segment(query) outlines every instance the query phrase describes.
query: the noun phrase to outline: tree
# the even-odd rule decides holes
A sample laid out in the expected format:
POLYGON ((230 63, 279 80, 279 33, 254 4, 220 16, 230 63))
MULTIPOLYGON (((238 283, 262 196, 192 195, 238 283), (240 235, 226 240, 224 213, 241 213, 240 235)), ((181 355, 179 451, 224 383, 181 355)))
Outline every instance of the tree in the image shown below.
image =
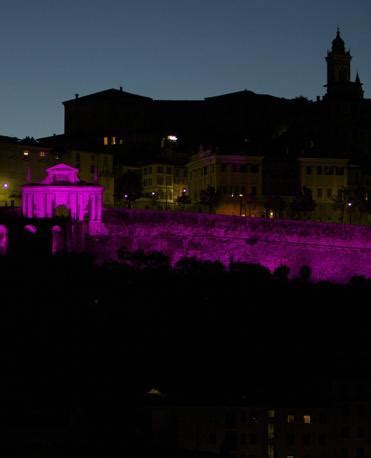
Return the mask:
POLYGON ((268 213, 272 211, 274 215, 278 215, 278 217, 282 218, 283 214, 284 211, 287 206, 286 202, 281 196, 277 195, 272 195, 267 197, 267 199, 265 203, 265 209, 268 213))
POLYGON ((201 190, 200 195, 200 203, 203 205, 207 206, 208 208, 209 213, 215 212, 217 206, 220 201, 220 193, 216 191, 214 187, 210 186, 208 186, 206 190, 201 190))
POLYGON ((177 197, 176 201, 179 206, 184 210, 186 206, 187 204, 188 206, 191 202, 191 200, 188 195, 187 193, 188 192, 183 190, 181 195, 177 197))
POLYGON ((351 223, 352 221, 352 216, 354 215, 358 217, 358 222, 361 223, 365 214, 371 214, 371 204, 368 198, 368 194, 364 188, 360 187, 354 189, 348 188, 342 188, 336 197, 333 198, 333 208, 341 213, 339 219, 341 223, 344 223, 346 219, 351 223))
POLYGON ((120 201, 123 199, 125 204, 127 208, 131 208, 134 201, 141 197, 142 193, 142 186, 141 177, 139 173, 135 171, 129 170, 118 178, 116 185, 117 185, 117 195, 120 201))
POLYGON ((304 185, 302 189, 296 196, 291 204, 291 208, 292 212, 296 215, 302 215, 306 219, 309 213, 313 212, 316 207, 316 203, 313 199, 311 190, 304 185))

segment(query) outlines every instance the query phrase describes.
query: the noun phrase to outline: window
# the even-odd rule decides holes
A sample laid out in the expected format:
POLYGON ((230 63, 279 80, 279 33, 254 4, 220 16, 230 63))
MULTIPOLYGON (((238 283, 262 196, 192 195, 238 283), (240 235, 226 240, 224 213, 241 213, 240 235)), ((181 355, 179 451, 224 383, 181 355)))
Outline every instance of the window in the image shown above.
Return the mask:
POLYGON ((268 417, 271 418, 275 418, 275 410, 268 410, 268 417))
POLYGON ((341 176, 345 175, 344 174, 344 167, 336 167, 336 175, 341 176))
POLYGON ((356 451, 356 458, 363 458, 364 456, 364 449, 362 448, 357 448, 356 451))
POLYGON ((109 144, 109 140, 108 137, 104 137, 103 140, 104 145, 107 146, 109 144))
POLYGON ((251 189, 251 195, 256 196, 257 194, 257 190, 256 186, 252 186, 251 189))
POLYGON ((249 441, 251 445, 255 445, 257 442, 257 435, 254 433, 250 433, 249 441))
MULTIPOLYGON (((246 422, 246 412, 242 411, 240 415, 240 419, 241 423, 245 424, 246 422)), ((224 190, 223 188, 223 193, 225 194, 224 190)))
POLYGON ((322 197, 322 190, 323 189, 319 188, 317 190, 317 198, 321 199, 322 197))
POLYGON ((322 175, 322 166, 317 166, 317 173, 318 175, 322 175))
POLYGON ((327 197, 330 198, 332 197, 332 189, 328 188, 327 191, 327 197))
POLYGON ((212 431, 209 435, 209 443, 214 445, 215 443, 216 445, 216 434, 213 432, 212 431))
POLYGON ((111 138, 111 145, 116 145, 116 137, 114 136, 112 137, 111 138))
POLYGON ((167 167, 166 169, 166 173, 168 174, 172 174, 172 168, 171 167, 167 167))
POLYGON ((240 169, 238 170, 242 173, 246 173, 247 171, 247 164, 242 164, 241 166, 240 164, 240 169))
POLYGON ((311 422, 311 416, 309 415, 304 415, 303 419, 305 424, 310 424, 311 422))
POLYGON ((172 177, 170 176, 166 176, 166 185, 171 185, 172 183, 172 177))
POLYGON ((348 449, 346 448, 342 448, 341 451, 341 458, 348 458, 348 449))
POLYGON ((333 167, 325 167, 324 170, 325 171, 325 175, 333 175, 334 169, 333 167))
POLYGON ((287 435, 287 443, 290 447, 291 446, 295 444, 295 435, 290 433, 290 434, 287 435))
POLYGON ((149 167, 148 170, 148 174, 152 174, 152 167, 149 167))
POLYGON ((364 429, 362 427, 358 427, 357 430, 357 438, 360 439, 364 438, 364 429))
POLYGON ((325 434, 320 434, 318 440, 318 441, 321 446, 325 446, 326 444, 326 439, 327 439, 325 434))
POLYGON ((145 175, 147 175, 147 168, 144 168, 143 173, 145 175))
POLYGON ((203 168, 203 173, 202 173, 205 177, 208 173, 208 168, 209 167, 205 166, 203 168))
POLYGON ((39 156, 41 157, 45 157, 46 155, 47 154, 43 151, 40 151, 39 156))
POLYGON ((158 185, 162 185, 164 184, 164 180, 163 176, 158 176, 157 179, 157 183, 158 185))
POLYGON ((349 438, 349 428, 347 427, 342 427, 340 433, 340 437, 343 439, 349 438))
POLYGON ((306 174, 309 175, 312 173, 312 167, 311 166, 307 166, 306 169, 306 174))
POLYGON ((274 433, 274 425, 272 424, 268 424, 268 431, 267 429, 268 435, 268 439, 272 440, 272 438, 273 440, 275 436, 274 433))
POLYGON ((227 164, 221 164, 220 168, 221 172, 226 172, 227 170, 227 164))
POLYGON ((237 164, 233 164, 232 167, 232 172, 236 173, 237 171, 238 173, 238 165, 237 164))
POLYGON ((287 416, 287 423, 294 423, 295 418, 294 415, 291 414, 287 416))
POLYGON ((29 157, 29 151, 25 150, 24 152, 23 150, 23 156, 27 157, 28 155, 29 157))
POLYGON ((303 445, 305 446, 309 446, 311 443, 311 435, 307 433, 305 434, 303 434, 302 441, 303 441, 303 445))
POLYGON ((162 166, 158 166, 157 169, 157 173, 163 173, 163 167, 162 166))
POLYGON ((251 173, 258 173, 259 171, 259 166, 255 164, 256 165, 251 165, 250 169, 251 173))
POLYGON ((246 433, 241 433, 240 438, 240 443, 241 445, 245 445, 246 443, 247 438, 246 433))

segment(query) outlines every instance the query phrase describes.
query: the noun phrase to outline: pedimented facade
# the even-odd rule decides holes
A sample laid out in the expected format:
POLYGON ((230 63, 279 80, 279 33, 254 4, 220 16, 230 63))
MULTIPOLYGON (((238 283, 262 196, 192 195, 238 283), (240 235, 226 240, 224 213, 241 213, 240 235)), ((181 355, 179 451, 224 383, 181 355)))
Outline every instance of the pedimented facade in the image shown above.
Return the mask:
POLYGON ((79 170, 75 168, 62 163, 46 169, 46 177, 39 182, 32 183, 28 183, 22 186, 22 213, 25 218, 51 218, 59 214, 64 213, 69 215, 73 221, 88 221, 88 232, 91 234, 100 234, 105 232, 102 222, 102 206, 104 187, 95 183, 87 183, 80 180, 78 174, 79 170))

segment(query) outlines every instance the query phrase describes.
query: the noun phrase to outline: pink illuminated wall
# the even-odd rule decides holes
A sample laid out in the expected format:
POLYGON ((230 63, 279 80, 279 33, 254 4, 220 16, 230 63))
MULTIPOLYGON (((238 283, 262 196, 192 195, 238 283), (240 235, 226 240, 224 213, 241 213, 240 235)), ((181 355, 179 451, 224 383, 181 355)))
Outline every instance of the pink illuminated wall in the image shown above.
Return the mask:
POLYGON ((0 255, 4 255, 7 253, 8 241, 8 231, 5 225, 0 225, 0 255))
POLYGON ((300 268, 305 265, 311 268, 313 280, 329 280, 339 282, 345 282, 355 275, 360 275, 371 278, 371 227, 301 221, 275 220, 247 218, 179 212, 169 212, 138 210, 107 210, 104 215, 105 223, 110 232, 110 237, 91 248, 101 260, 116 259, 117 249, 125 245, 131 251, 140 249, 146 252, 160 251, 169 256, 173 264, 183 257, 194 257, 200 260, 221 262, 227 267, 231 261, 237 262, 261 264, 272 271, 283 264, 290 267, 292 276, 298 275, 300 268))

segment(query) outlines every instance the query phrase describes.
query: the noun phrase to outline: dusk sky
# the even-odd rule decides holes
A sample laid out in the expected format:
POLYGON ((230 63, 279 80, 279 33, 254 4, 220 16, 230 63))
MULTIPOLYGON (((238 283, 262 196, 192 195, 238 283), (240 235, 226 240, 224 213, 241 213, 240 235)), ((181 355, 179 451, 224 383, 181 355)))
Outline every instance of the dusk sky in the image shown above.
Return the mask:
POLYGON ((22 137, 27 135, 37 137, 63 132, 63 101, 73 98, 76 92, 81 96, 114 87, 158 99, 196 99, 244 89, 289 98, 302 95, 312 99, 324 93, 326 70, 324 58, 339 25, 343 37, 353 56, 352 67, 352 79, 358 69, 363 83, 366 97, 371 97, 371 2, 366 0, 223 0, 33 0, 2 0, 0 20, 1 77, 0 94, 0 134, 22 137))

